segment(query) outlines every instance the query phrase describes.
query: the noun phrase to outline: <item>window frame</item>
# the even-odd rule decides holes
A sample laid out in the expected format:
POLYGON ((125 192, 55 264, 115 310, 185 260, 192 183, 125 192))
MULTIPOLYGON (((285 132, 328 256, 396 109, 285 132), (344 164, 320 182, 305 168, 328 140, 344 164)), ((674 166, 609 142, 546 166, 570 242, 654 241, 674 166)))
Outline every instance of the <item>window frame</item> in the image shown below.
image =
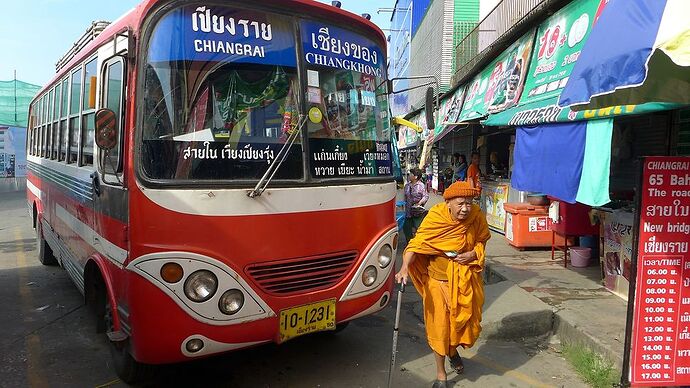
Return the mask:
MULTIPOLYGON (((108 108, 110 85, 110 69, 116 64, 121 64, 121 82, 119 96, 118 134, 118 154, 115 163, 115 172, 110 172, 104 165, 104 159, 105 153, 97 148, 97 168, 107 176, 113 176, 121 177, 124 170, 124 141, 125 112, 126 110, 125 101, 127 66, 127 62, 125 57, 117 55, 107 59, 102 62, 100 72, 100 84, 101 88, 100 93, 99 109, 108 108)), ((121 185, 120 181, 116 182, 106 181, 105 178, 103 182, 114 185, 121 185)))
POLYGON ((69 85, 70 76, 67 76, 60 80, 62 87, 62 95, 61 106, 59 114, 60 140, 59 138, 60 148, 58 156, 58 160, 67 163, 69 148, 69 133, 68 120, 69 98, 69 94, 70 90, 69 85))
POLYGON ((80 153, 81 113, 81 93, 77 93, 79 101, 77 104, 77 109, 76 113, 72 113, 74 90, 73 86, 75 75, 79 72, 79 91, 81 92, 81 86, 83 83, 84 72, 83 71, 83 63, 78 64, 80 65, 74 67, 69 73, 68 79, 69 89, 70 91, 67 118, 67 129, 68 133, 67 142, 67 153, 66 160, 67 164, 77 164, 79 167, 80 158, 79 151, 80 153), (76 130, 77 141, 76 148, 73 151, 72 142, 72 137, 76 130), (75 118, 76 120, 76 129, 72 124, 75 118), (77 154, 72 162, 72 156, 73 152, 77 154))
POLYGON ((98 103, 99 64, 97 54, 85 60, 82 65, 82 82, 80 88, 80 109, 79 116, 80 128, 78 142, 78 166, 83 167, 93 166, 96 158, 95 145, 95 113, 97 109, 98 103), (86 90, 86 78, 87 76, 86 67, 93 63, 95 67, 94 72, 95 78, 93 87, 95 87, 94 104, 92 108, 85 108, 87 95, 90 95, 90 90, 86 90), (93 120, 93 130, 91 138, 91 163, 85 163, 85 149, 89 142, 86 136, 89 136, 87 128, 88 126, 86 121, 90 118, 93 120))

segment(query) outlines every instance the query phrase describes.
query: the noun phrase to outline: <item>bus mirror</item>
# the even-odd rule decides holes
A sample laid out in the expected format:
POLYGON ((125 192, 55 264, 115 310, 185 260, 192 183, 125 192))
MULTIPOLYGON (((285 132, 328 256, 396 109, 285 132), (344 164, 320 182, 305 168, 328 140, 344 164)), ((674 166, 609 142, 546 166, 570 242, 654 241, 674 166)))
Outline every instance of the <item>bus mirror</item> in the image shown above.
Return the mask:
POLYGON ((431 129, 435 128, 434 117, 434 92, 433 87, 429 87, 426 91, 425 105, 425 109, 427 128, 431 129))
POLYGON ((96 144, 100 149, 105 151, 113 149, 117 142, 117 118, 115 112, 106 108, 97 110, 95 117, 95 140, 96 144))

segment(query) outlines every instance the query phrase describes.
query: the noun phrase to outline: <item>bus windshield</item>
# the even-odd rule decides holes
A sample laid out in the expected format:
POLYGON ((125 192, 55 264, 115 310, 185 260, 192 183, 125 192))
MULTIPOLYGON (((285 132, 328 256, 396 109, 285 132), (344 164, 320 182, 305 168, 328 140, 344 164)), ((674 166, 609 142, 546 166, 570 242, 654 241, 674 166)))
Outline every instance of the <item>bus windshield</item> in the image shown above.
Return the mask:
POLYGON ((295 39, 295 28, 298 22, 290 17, 265 12, 225 7, 185 6, 165 14, 155 25, 149 45, 144 77, 141 165, 145 177, 157 180, 224 180, 256 182, 276 157, 291 133, 297 130, 300 114, 308 118, 304 133, 291 148, 274 178, 280 180, 293 180, 383 176, 391 176, 391 139, 385 90, 379 86, 384 78, 384 57, 379 47, 354 33, 330 26, 330 33, 338 33, 341 55, 326 51, 327 47, 315 44, 329 28, 320 23, 301 21, 303 59, 299 59, 295 39), (303 160, 303 141, 309 142, 309 159, 303 160), (307 79, 301 80, 298 63, 307 69, 307 79), (304 177, 305 163, 311 175, 304 177))

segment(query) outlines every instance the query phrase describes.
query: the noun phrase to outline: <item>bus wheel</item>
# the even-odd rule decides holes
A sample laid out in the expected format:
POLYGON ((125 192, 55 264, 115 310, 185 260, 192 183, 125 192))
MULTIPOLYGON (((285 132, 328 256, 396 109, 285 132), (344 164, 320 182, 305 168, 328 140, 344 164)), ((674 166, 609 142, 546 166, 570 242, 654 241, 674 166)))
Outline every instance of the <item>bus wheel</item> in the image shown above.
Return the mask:
MULTIPOLYGON (((113 365, 116 373, 121 380, 128 384, 133 384, 147 379, 151 377, 153 370, 153 366, 137 362, 131 355, 128 348, 128 341, 114 342, 108 339, 111 356, 113 360, 113 365)), ((105 326, 109 332, 114 330, 111 307, 106 296, 105 305, 105 317, 104 315, 105 326)))
POLYGON ((44 265, 56 265, 58 264, 53 252, 49 245, 47 243, 43 235, 42 227, 42 223, 40 220, 36 220, 36 238, 38 257, 39 261, 44 265))

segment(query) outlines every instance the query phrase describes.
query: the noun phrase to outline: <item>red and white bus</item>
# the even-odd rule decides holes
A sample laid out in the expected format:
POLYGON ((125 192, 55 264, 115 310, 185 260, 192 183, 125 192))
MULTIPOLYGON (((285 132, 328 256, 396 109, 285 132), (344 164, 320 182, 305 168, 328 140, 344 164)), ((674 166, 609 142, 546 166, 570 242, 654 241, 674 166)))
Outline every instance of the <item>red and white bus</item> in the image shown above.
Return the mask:
POLYGON ((112 24, 96 23, 58 63, 57 75, 31 103, 28 136, 28 203, 37 235, 39 258, 45 264, 58 263, 65 268, 97 315, 110 340, 116 371, 124 381, 134 381, 147 370, 146 365, 183 361, 271 342, 279 343, 299 335, 343 326, 350 320, 381 310, 390 300, 393 264, 398 238, 394 212, 393 146, 385 82, 385 37, 379 29, 364 18, 315 1, 299 0, 189 2, 147 0, 112 24))

